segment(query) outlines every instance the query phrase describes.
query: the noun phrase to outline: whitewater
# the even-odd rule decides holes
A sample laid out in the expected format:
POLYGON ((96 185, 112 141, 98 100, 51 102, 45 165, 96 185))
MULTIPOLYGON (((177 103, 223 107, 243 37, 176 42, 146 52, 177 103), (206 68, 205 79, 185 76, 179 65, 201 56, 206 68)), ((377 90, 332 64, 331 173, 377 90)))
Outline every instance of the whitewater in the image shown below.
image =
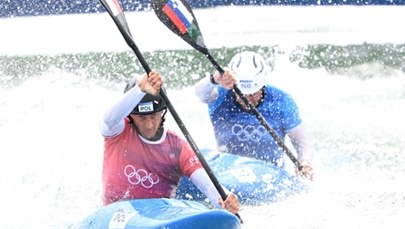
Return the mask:
MULTIPOLYGON (((371 62, 341 73, 332 73, 320 68, 315 69, 301 68, 289 59, 289 51, 298 45, 319 44, 346 45, 368 43, 387 44, 405 44, 405 38, 401 23, 405 21, 404 6, 343 6, 323 7, 260 6, 238 7, 226 6, 194 11, 208 48, 248 46, 278 46, 282 52, 273 60, 274 68, 268 82, 290 93, 298 103, 309 137, 314 155, 315 178, 310 192, 275 203, 265 203, 261 206, 243 206, 240 214, 245 222, 242 228, 402 228, 402 219, 405 214, 405 188, 403 184, 405 171, 405 132, 404 128, 405 106, 405 73, 399 69, 390 70, 388 75, 384 66, 371 62), (352 77, 360 72, 367 72, 374 76, 366 80, 352 77)), ((38 76, 30 77, 18 86, 0 86, 0 188, 0 228, 66 228, 100 207, 103 140, 98 131, 98 121, 106 106, 121 94, 124 85, 112 82, 104 82, 55 67, 38 76)), ((129 49, 108 13, 36 17, 21 17, 0 19, 0 56, 47 55, 98 52, 121 52, 129 49)), ((141 51, 192 49, 189 45, 168 30, 152 12, 127 12, 126 17, 134 39, 141 51)), ((168 89, 168 96, 199 148, 214 147, 215 143, 206 108, 193 94, 193 86, 180 89, 168 89)), ((182 135, 170 114, 166 124, 182 135)))

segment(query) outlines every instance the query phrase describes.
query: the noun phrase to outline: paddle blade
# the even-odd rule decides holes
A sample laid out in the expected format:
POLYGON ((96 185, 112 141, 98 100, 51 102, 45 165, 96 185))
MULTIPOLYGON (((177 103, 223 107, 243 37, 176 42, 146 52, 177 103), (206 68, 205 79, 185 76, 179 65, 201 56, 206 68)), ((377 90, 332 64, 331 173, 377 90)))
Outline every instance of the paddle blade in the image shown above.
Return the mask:
POLYGON ((208 51, 204 43, 203 37, 201 33, 196 19, 188 3, 184 0, 151 0, 152 7, 155 13, 161 22, 166 25, 169 29, 188 43, 193 47, 203 53, 207 53, 208 51))
POLYGON ((100 1, 106 9, 111 16, 115 17, 119 15, 119 14, 123 12, 122 8, 118 0, 100 0, 100 1))
MULTIPOLYGON (((100 0, 100 1, 104 7, 113 19, 116 24, 123 35, 125 34, 130 36, 131 37, 132 37, 126 20, 125 17, 122 7, 118 0, 100 0)), ((127 42, 129 41, 126 38, 127 42)))

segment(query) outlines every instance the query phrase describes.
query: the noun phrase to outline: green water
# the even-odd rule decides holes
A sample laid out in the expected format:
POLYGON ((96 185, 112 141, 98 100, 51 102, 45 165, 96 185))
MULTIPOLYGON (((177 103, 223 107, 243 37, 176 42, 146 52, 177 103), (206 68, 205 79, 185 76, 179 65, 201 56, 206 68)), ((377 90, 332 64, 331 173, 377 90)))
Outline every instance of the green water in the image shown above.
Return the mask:
MULTIPOLYGON (((383 44, 365 44, 341 46, 323 44, 303 46, 298 46, 288 53, 282 47, 276 46, 265 47, 261 46, 245 46, 230 48, 211 49, 210 53, 222 67, 225 67, 235 53, 244 50, 250 50, 259 52, 272 64, 281 55, 288 55, 289 60, 301 68, 314 69, 322 68, 331 73, 345 74, 362 79, 378 76, 390 75, 394 71, 405 71, 405 45, 383 44), (363 74, 352 69, 366 64, 383 66, 381 72, 363 74)), ((16 86, 28 78, 38 76, 54 68, 89 78, 101 81, 109 81, 124 82, 133 75, 142 74, 144 70, 132 51, 124 52, 97 52, 74 54, 17 56, 0 56, 0 85, 4 88, 16 86)), ((215 70, 213 66, 204 55, 197 51, 191 50, 171 50, 144 52, 143 55, 150 68, 159 70, 164 76, 166 80, 166 86, 170 88, 182 88, 193 84, 201 78, 215 70)))

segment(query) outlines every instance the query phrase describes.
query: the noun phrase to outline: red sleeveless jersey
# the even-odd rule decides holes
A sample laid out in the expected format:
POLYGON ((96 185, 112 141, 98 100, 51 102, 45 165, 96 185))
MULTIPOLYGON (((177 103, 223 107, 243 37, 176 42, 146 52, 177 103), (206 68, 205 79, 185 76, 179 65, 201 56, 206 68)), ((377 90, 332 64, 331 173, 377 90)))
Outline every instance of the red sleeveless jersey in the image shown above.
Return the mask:
POLYGON ((148 198, 174 197, 180 179, 182 175, 191 176, 193 172, 202 167, 198 159, 191 148, 186 141, 182 139, 172 131, 168 130, 163 140, 156 142, 148 142, 141 138, 126 119, 125 122, 125 127, 122 133, 114 137, 105 138, 105 148, 103 164, 103 204, 106 205, 121 200, 148 198))

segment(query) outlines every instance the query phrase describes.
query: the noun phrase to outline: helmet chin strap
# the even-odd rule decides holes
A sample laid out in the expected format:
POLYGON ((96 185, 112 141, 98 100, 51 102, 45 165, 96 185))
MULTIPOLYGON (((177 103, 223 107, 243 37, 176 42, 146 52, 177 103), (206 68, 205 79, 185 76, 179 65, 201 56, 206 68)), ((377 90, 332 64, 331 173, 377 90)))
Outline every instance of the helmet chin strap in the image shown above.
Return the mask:
POLYGON ((129 120, 132 127, 139 135, 146 139, 150 141, 158 141, 162 136, 164 132, 164 128, 165 116, 167 112, 166 108, 163 113, 162 116, 161 122, 158 129, 156 133, 153 137, 149 138, 144 136, 139 130, 135 124, 134 120, 133 119, 129 114, 128 116, 129 120))

